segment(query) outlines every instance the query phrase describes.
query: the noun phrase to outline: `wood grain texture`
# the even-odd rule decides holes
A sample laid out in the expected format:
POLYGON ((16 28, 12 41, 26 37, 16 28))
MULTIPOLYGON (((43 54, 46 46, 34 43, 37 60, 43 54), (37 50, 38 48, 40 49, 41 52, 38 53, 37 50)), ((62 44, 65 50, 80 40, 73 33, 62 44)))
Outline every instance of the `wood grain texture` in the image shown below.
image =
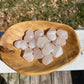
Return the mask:
POLYGON ((19 82, 20 80, 19 84, 31 84, 31 76, 25 76, 20 74, 20 77, 19 80, 20 78, 19 82))
POLYGON ((0 74, 5 80, 7 84, 9 84, 9 74, 8 73, 2 74, 4 73, 0 74))
POLYGON ((42 75, 41 78, 41 82, 39 83, 44 84, 52 84, 51 80, 52 82, 51 75, 49 74, 45 75, 42 75))
POLYGON ((5 79, 0 75, 0 84, 7 84, 5 79))
POLYGON ((41 84, 41 81, 40 76, 31 76, 31 84, 41 84))
POLYGON ((69 26, 62 24, 52 22, 44 21, 26 21, 28 22, 24 22, 16 24, 10 27, 4 34, 1 38, 0 43, 4 48, 5 49, 1 52, 0 52, 2 60, 9 66, 18 72, 25 75, 40 75, 49 73, 55 71, 65 65, 69 63, 75 59, 78 55, 80 51, 80 44, 77 36, 74 30, 69 26), (34 30, 32 31, 39 29, 43 29, 44 31, 49 28, 53 28, 66 30, 68 33, 69 39, 68 37, 67 43, 66 45, 62 47, 64 52, 64 53, 61 57, 57 58, 55 58, 53 62, 50 64, 46 66, 41 63, 37 60, 34 60, 34 61, 30 63, 24 60, 20 55, 21 50, 20 49, 16 49, 13 45, 13 42, 16 40, 20 40, 24 34, 25 31, 29 29, 34 30))
MULTIPOLYGON (((36 76, 28 76, 22 75, 17 73, 16 75, 15 73, 9 74, 1 74, 1 76, 5 79, 7 84, 72 84, 71 74, 70 71, 57 71, 46 75, 36 76)), ((1 80, 0 79, 0 81, 1 81, 1 80)))
POLYGON ((72 84, 71 73, 70 71, 64 71, 63 70, 62 75, 63 84, 72 84))
POLYGON ((19 74, 17 73, 9 73, 9 84, 19 84, 19 74))
POLYGON ((63 84, 62 76, 62 72, 56 71, 58 72, 55 72, 51 73, 52 80, 52 84, 63 84))

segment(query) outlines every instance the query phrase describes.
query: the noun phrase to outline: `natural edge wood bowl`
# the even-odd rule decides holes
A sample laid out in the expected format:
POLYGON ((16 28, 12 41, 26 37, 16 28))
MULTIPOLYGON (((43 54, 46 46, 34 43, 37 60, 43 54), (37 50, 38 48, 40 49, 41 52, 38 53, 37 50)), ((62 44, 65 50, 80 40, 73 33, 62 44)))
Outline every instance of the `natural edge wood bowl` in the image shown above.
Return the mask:
POLYGON ((79 55, 80 49, 80 45, 79 40, 76 33, 75 33, 74 29, 67 25, 53 22, 45 21, 28 21, 24 22, 18 23, 14 25, 9 28, 8 29, 3 35, 0 40, 0 45, 4 47, 3 48, 0 52, 1 59, 10 67, 16 71, 22 74, 27 75, 40 75, 47 74, 51 72, 55 71, 59 69, 67 64, 68 64, 74 60, 79 55), (62 29, 68 32, 68 37, 66 45, 62 47, 63 49, 63 53, 64 51, 63 55, 58 58, 54 58, 54 60, 51 64, 47 65, 44 65, 36 59, 35 58, 33 62, 28 62, 21 57, 20 55, 21 53, 21 49, 18 49, 13 46, 13 42, 16 40, 21 40, 23 36, 25 31, 29 29, 33 30, 34 31, 38 29, 43 29, 45 31, 47 29, 50 28, 62 29))

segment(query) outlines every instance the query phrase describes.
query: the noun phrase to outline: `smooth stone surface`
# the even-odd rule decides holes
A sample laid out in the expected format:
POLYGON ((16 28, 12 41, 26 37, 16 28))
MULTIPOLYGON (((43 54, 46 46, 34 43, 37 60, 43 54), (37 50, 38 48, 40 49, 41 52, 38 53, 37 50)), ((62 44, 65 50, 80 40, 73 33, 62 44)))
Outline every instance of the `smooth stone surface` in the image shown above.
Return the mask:
POLYGON ((57 54, 53 56, 55 57, 60 57, 63 53, 63 51, 61 47, 60 47, 56 53, 57 54))
POLYGON ((66 40, 67 38, 68 40, 68 32, 61 29, 58 29, 57 32, 58 37, 66 40))
POLYGON ((51 43, 46 43, 43 49, 42 48, 42 52, 45 56, 48 55, 54 50, 52 46, 51 47, 51 43))
POLYGON ((52 28, 51 27, 47 33, 47 36, 50 41, 52 41, 56 40, 57 36, 56 38, 56 29, 52 28))
POLYGON ((46 36, 42 36, 44 37, 39 37, 37 41, 37 47, 42 48, 43 48, 46 43, 50 42, 46 36))
POLYGON ((42 59, 44 56, 42 52, 39 48, 34 48, 33 52, 34 56, 34 58, 38 59, 42 59))
POLYGON ((17 40, 16 42, 15 40, 14 46, 17 48, 22 48, 20 49, 24 50, 28 47, 28 43, 27 45, 26 41, 22 40, 17 40))
POLYGON ((24 40, 28 42, 30 42, 34 37, 33 31, 31 30, 27 30, 26 33, 25 37, 24 35, 24 40))
POLYGON ((42 63, 45 65, 46 65, 50 64, 53 60, 52 54, 50 54, 46 56, 42 59, 42 63))
POLYGON ((29 48, 28 48, 24 51, 23 58, 29 62, 32 62, 34 59, 34 55, 33 57, 32 50, 29 48))
POLYGON ((29 42, 29 47, 33 49, 34 48, 36 47, 36 41, 37 40, 33 39, 29 42))
POLYGON ((63 54, 63 50, 62 50, 61 46, 56 46, 52 44, 53 49, 54 49, 52 53, 54 57, 58 57, 62 55, 63 54))
POLYGON ((54 42, 53 40, 53 44, 55 44, 57 46, 64 46, 66 44, 66 40, 63 39, 58 37, 54 42))
POLYGON ((44 31, 41 29, 37 30, 35 32, 35 38, 36 40, 40 37, 44 35, 44 31))

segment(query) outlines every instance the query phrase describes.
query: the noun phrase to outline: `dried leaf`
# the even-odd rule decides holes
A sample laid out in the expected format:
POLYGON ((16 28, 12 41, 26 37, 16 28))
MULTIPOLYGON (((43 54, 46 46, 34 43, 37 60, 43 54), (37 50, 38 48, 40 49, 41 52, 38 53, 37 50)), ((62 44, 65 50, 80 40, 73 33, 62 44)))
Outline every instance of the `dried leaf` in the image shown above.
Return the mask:
POLYGON ((33 14, 34 11, 28 11, 27 14, 29 17, 32 13, 33 14))
POLYGON ((57 3, 56 4, 57 0, 53 0, 55 1, 51 0, 51 2, 53 6, 53 7, 58 8, 58 4, 57 3))
POLYGON ((27 2, 27 0, 24 0, 22 1, 27 2))
POLYGON ((72 13, 72 11, 70 10, 67 11, 70 13, 72 13))
POLYGON ((58 2, 56 1, 58 0, 54 0, 54 3, 58 2))
POLYGON ((63 2, 63 3, 67 4, 69 2, 66 0, 62 0, 63 2))
POLYGON ((79 29, 83 29, 84 27, 82 27, 79 23, 78 28, 79 29))
POLYGON ((1 10, 0 13, 0 17, 5 17, 5 15, 1 10))
POLYGON ((13 18, 16 23, 19 21, 15 18, 13 18))

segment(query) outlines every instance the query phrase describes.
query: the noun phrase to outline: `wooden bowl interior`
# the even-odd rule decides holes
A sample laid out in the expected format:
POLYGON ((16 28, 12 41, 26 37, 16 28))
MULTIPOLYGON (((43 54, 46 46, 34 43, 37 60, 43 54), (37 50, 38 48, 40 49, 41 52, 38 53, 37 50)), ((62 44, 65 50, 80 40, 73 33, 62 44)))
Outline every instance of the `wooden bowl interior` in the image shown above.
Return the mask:
POLYGON ((22 22, 14 25, 9 28, 4 34, 1 38, 0 42, 0 46, 1 44, 6 50, 2 52, 0 52, 2 60, 10 67, 16 71, 22 74, 27 75, 40 75, 49 73, 55 71, 65 65, 69 63, 77 57, 80 51, 80 44, 77 36, 74 30, 69 26, 62 24, 52 22, 44 21, 28 21, 26 22, 22 22), (64 51, 63 55, 58 58, 54 58, 54 60, 51 64, 47 65, 48 66, 42 64, 41 61, 41 60, 34 59, 34 61, 32 62, 28 62, 25 60, 20 56, 21 54, 21 49, 18 49, 13 46, 13 42, 16 40, 21 40, 23 36, 25 31, 29 29, 33 30, 34 31, 38 29, 43 29, 44 31, 48 29, 49 28, 51 28, 62 29, 68 32, 68 36, 70 37, 68 37, 66 45, 62 47, 63 49, 63 53, 64 51))

